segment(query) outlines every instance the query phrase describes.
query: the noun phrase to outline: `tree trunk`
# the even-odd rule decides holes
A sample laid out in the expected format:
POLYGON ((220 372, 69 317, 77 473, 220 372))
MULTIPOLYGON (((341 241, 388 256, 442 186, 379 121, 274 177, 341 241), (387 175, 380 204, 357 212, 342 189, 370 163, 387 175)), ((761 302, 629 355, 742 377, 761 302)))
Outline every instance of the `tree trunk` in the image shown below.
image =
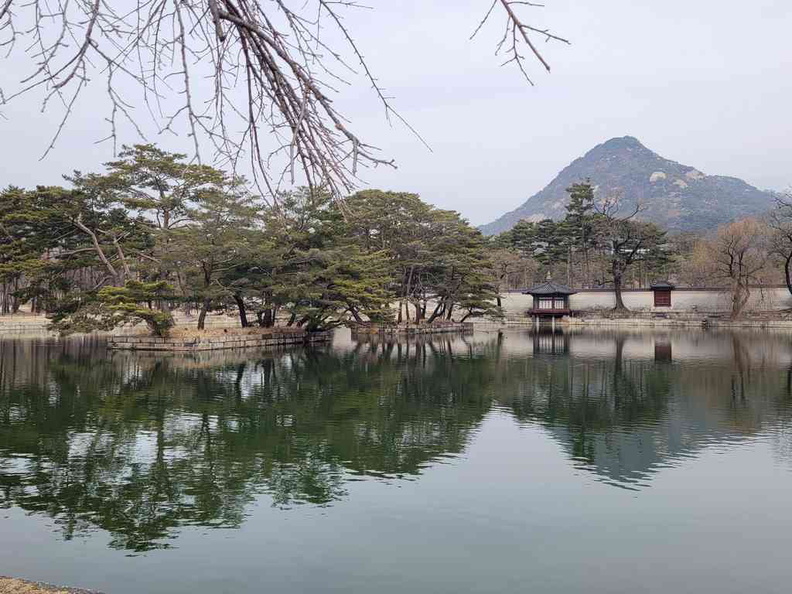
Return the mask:
POLYGON ((451 303, 448 308, 446 318, 446 320, 451 321, 452 319, 453 312, 454 308, 454 304, 452 303, 451 303))
POLYGON ((432 323, 438 316, 442 314, 442 312, 441 308, 443 304, 442 300, 438 302, 438 303, 434 310, 430 316, 427 321, 427 323, 432 323))
POLYGON ((786 285, 789 293, 792 294, 792 251, 786 255, 784 264, 785 280, 786 285))
POLYGON ((13 289, 11 305, 12 314, 18 313, 19 309, 21 305, 21 301, 17 294, 19 287, 19 278, 15 278, 13 282, 13 289))
MULTIPOLYGON (((411 266, 407 280, 406 285, 404 296, 405 302, 405 314, 406 322, 409 323, 410 321, 409 304, 411 289, 413 272, 414 270, 414 266, 411 266)), ((417 320, 417 314, 416 312, 416 322, 417 320)))
POLYGON ((234 294, 234 299, 237 305, 238 309, 241 326, 243 328, 247 328, 249 325, 246 313, 246 309, 244 301, 241 295, 237 294, 234 294))
POLYGON ((205 322, 208 311, 211 305, 211 299, 205 298, 202 302, 200 312, 198 317, 198 321, 197 330, 205 330, 205 322))
POLYGON ((731 318, 736 319, 740 318, 748 302, 750 295, 750 291, 748 285, 738 280, 733 286, 732 295, 732 309, 731 318))
POLYGON ((273 327, 275 318, 274 311, 271 307, 266 309, 258 312, 258 319, 260 327, 268 328, 273 327))
POLYGON ((623 271, 618 266, 614 265, 612 268, 613 279, 615 299, 616 304, 614 309, 618 312, 624 312, 629 311, 623 301, 622 293, 623 271))
POLYGON ((589 251, 586 247, 584 250, 584 287, 591 287, 590 270, 589 255, 589 251))

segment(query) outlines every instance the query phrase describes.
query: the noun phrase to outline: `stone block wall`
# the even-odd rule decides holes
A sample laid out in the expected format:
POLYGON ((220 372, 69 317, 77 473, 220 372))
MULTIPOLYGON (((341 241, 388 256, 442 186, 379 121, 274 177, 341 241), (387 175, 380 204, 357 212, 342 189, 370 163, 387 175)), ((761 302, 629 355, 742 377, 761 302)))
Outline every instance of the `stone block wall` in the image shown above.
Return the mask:
POLYGON ((329 332, 308 333, 300 332, 296 333, 250 334, 239 334, 231 333, 227 334, 189 337, 170 337, 166 338, 138 335, 114 336, 109 339, 108 345, 111 349, 122 350, 134 350, 188 352, 228 349, 255 348, 267 348, 288 345, 310 344, 328 341, 331 337, 329 332))
POLYGON ((474 324, 470 322, 459 323, 442 321, 429 324, 392 324, 388 325, 374 324, 356 324, 351 326, 352 335, 412 335, 446 333, 462 333, 474 331, 474 324))

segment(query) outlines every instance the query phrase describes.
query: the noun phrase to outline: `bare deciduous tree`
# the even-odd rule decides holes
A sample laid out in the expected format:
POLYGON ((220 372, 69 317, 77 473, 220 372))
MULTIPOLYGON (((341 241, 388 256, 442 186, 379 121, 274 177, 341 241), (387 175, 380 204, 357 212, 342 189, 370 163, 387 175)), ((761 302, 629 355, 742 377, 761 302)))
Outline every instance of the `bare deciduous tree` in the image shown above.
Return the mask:
POLYGON ((765 266, 767 259, 766 243, 767 235, 765 226, 755 219, 742 219, 721 228, 718 232, 714 247, 714 259, 719 274, 730 284, 732 305, 731 316, 736 319, 741 316, 747 306, 750 295, 750 285, 756 282, 759 274, 765 266))
POLYGON ((595 203, 596 219, 595 231, 599 242, 606 253, 614 289, 615 305, 614 311, 619 315, 629 311, 623 300, 622 291, 626 272, 637 261, 656 257, 659 249, 665 239, 665 233, 652 223, 633 220, 643 207, 639 201, 633 210, 626 214, 620 216, 621 197, 619 193, 595 203))
POLYGON ((768 216, 768 224, 771 229, 771 253, 780 260, 783 264, 784 278, 788 290, 792 295, 792 189, 782 196, 778 197, 776 207, 768 216))
MULTIPOLYGON (((357 71, 368 80, 387 117, 408 125, 395 110, 343 19, 345 10, 366 8, 352 0, 153 0, 113 2, 106 0, 0 0, 0 49, 7 59, 32 61, 30 74, 15 88, 0 89, 0 105, 39 90, 44 93, 43 109, 59 102, 64 114, 47 151, 55 145, 84 90, 99 78, 109 100, 107 139, 115 144, 123 120, 145 138, 137 108, 144 108, 161 133, 185 130, 193 140, 196 158, 200 161, 202 142, 208 140, 215 149, 214 161, 235 168, 247 159, 255 180, 273 197, 282 183, 304 182, 314 186, 325 185, 337 195, 350 191, 360 167, 394 164, 358 135, 331 100, 336 86, 345 84, 357 71)), ((494 0, 474 36, 500 6, 507 26, 497 49, 525 73, 526 54, 550 69, 535 43, 536 39, 566 41, 524 21, 518 10, 538 5, 518 0, 494 0)))

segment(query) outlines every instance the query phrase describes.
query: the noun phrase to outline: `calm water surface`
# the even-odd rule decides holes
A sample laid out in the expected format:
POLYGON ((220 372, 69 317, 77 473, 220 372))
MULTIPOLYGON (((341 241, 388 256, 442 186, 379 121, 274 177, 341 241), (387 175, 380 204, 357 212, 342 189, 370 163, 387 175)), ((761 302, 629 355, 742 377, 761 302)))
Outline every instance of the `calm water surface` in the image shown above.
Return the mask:
POLYGON ((550 336, 516 332, 407 343, 354 342, 342 331, 332 346, 263 354, 249 351, 176 356, 107 352, 101 339, 0 339, 0 574, 97 589, 110 593, 179 592, 509 593, 514 592, 790 592, 792 583, 792 335, 781 334, 697 332, 643 333, 584 332, 550 336))

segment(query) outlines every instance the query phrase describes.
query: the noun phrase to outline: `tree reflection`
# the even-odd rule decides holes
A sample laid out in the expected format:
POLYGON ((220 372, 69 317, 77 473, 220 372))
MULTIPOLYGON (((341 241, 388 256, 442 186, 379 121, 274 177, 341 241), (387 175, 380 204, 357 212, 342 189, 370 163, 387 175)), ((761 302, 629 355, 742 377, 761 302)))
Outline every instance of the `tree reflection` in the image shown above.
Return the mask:
MULTIPOLYGON (((520 421, 540 423, 558 440, 576 462, 617 486, 633 488, 661 468, 689 456, 712 442, 726 443, 745 439, 760 431, 763 422, 789 421, 790 401, 787 374, 777 352, 771 357, 759 351, 757 344, 764 341, 735 335, 709 337, 710 344, 695 344, 692 353, 702 359, 671 361, 665 356, 658 362, 656 344, 643 345, 644 352, 625 356, 625 345, 646 340, 645 336, 622 333, 601 333, 594 341, 587 335, 569 337, 574 346, 572 355, 554 356, 535 351, 530 365, 512 361, 497 374, 519 384, 513 389, 501 391, 501 400, 520 421), (729 353, 720 351, 724 344, 732 346, 729 353), (608 355, 603 354, 603 345, 607 345, 608 355)), ((659 337, 662 350, 670 355, 672 341, 667 337, 659 337)), ((780 347, 789 353, 790 348, 781 342, 772 348, 780 347)), ((678 343, 685 343, 688 336, 674 337, 678 343)))
POLYGON ((460 452, 490 405, 482 389, 492 378, 487 360, 466 360, 430 345, 401 351, 395 346, 362 356, 358 353, 336 354, 328 350, 303 350, 264 356, 256 360, 159 358, 119 353, 107 358, 101 345, 46 346, 47 372, 19 377, 20 343, 2 351, 2 362, 17 361, 13 372, 4 366, 0 402, 0 502, 55 517, 66 539, 97 526, 111 533, 114 547, 139 551, 166 546, 178 526, 236 527, 242 523, 248 503, 265 492, 276 506, 289 506, 302 503, 325 505, 342 497, 350 474, 390 477, 417 475, 437 457, 460 452))
POLYGON ((735 334, 695 333, 661 335, 586 332, 563 335, 499 334, 425 340, 371 340, 341 346, 279 352, 250 358, 250 353, 204 353, 190 357, 119 353, 108 355, 103 343, 94 339, 59 341, 0 341, 0 506, 13 506, 54 518, 65 539, 99 529, 110 533, 113 547, 137 551, 166 547, 183 526, 240 527, 253 502, 263 498, 284 509, 300 505, 326 506, 346 496, 350 481, 365 477, 395 479, 416 477, 439 459, 462 452, 494 403, 524 424, 540 427, 558 442, 573 462, 611 484, 632 489, 647 482, 650 475, 711 445, 744 440, 772 426, 780 455, 789 455, 792 349, 786 339, 735 334))

